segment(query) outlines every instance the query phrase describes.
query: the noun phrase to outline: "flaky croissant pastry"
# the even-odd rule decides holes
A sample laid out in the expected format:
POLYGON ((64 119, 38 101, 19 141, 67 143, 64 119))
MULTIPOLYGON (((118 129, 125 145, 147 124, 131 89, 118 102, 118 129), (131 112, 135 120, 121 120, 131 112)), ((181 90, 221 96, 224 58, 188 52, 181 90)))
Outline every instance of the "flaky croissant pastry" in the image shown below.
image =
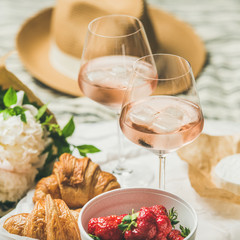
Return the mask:
POLYGON ((58 162, 55 162, 52 175, 48 177, 42 179, 37 183, 36 188, 33 199, 34 203, 40 199, 44 200, 47 194, 49 194, 55 199, 61 199, 65 201, 69 208, 74 209, 82 207, 84 204, 92 198, 104 192, 115 189, 121 187, 117 181, 115 176, 110 173, 101 170, 98 164, 92 162, 90 158, 77 158, 68 153, 63 153, 60 157, 58 162))
POLYGON ((67 206, 63 200, 57 199, 53 200, 50 195, 46 195, 45 201, 41 200, 37 201, 32 212, 28 214, 29 213, 24 213, 15 215, 11 217, 6 220, 3 226, 9 233, 34 238, 41 240, 80 240, 80 234, 77 222, 78 215, 79 211, 71 211, 67 206))

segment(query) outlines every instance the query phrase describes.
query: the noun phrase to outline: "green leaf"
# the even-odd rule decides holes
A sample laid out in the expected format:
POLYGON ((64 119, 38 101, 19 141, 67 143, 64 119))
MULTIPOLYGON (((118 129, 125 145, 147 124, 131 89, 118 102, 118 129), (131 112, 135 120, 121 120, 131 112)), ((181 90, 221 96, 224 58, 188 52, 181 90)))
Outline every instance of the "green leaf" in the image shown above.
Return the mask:
POLYGON ((16 115, 13 109, 11 108, 7 108, 2 111, 3 115, 3 119, 6 120, 11 116, 12 116, 16 115))
POLYGON ((49 115, 51 116, 46 116, 45 122, 42 124, 47 124, 52 120, 53 116, 54 115, 49 115))
POLYGON ((4 109, 6 110, 2 111, 3 115, 3 119, 6 120, 7 120, 10 115, 9 115, 8 111, 5 111, 8 109, 4 109))
POLYGON ((20 116, 22 122, 27 123, 26 117, 25 113, 22 113, 20 116))
POLYGON ((131 215, 128 215, 124 216, 125 217, 121 220, 124 222, 130 223, 132 220, 132 219, 131 215))
POLYGON ((121 223, 118 226, 118 227, 124 234, 127 230, 131 230, 133 226, 134 227, 137 227, 137 218, 139 214, 139 212, 135 213, 134 212, 133 208, 132 210, 132 214, 127 215, 123 218, 121 223))
POLYGON ((75 125, 73 119, 73 117, 71 117, 71 118, 67 124, 65 126, 62 131, 63 136, 66 138, 72 135, 75 129, 75 125))
POLYGON ((62 130, 61 130, 59 125, 54 123, 50 124, 52 123, 47 123, 46 125, 48 126, 48 130, 51 132, 55 132, 60 136, 62 136, 62 130))
POLYGON ((70 148, 71 146, 64 137, 65 136, 60 136, 56 133, 51 135, 54 140, 54 145, 56 146, 57 150, 57 155, 59 156, 63 153, 72 153, 71 149, 70 148))
POLYGON ((13 110, 15 113, 15 115, 20 115, 22 112, 22 108, 19 106, 17 106, 13 108, 13 110))
POLYGON ((90 234, 88 234, 92 239, 97 240, 102 240, 100 238, 94 235, 90 234))
POLYGON ((50 115, 45 117, 45 121, 41 123, 43 125, 41 126, 46 126, 48 130, 49 131, 53 133, 54 132, 55 132, 60 136, 62 136, 62 130, 61 130, 59 125, 57 123, 53 123, 49 122, 53 119, 53 115, 50 115))
POLYGON ((132 219, 134 222, 137 218, 139 214, 139 212, 135 212, 137 213, 132 213, 132 219))
POLYGON ((128 223, 124 224, 126 223, 120 223, 118 226, 119 229, 123 232, 125 232, 128 228, 129 224, 128 223))
POLYGON ((72 153, 71 148, 70 150, 70 145, 71 144, 67 143, 64 145, 60 145, 62 146, 58 147, 58 154, 59 156, 64 153, 72 153))
POLYGON ((24 93, 23 100, 22 104, 24 105, 25 104, 31 104, 26 93, 24 93))
POLYGON ((180 225, 181 235, 181 236, 185 238, 186 237, 190 234, 190 229, 182 226, 183 225, 180 225))
POLYGON ((38 173, 35 179, 37 181, 52 174, 53 165, 55 160, 56 160, 56 156, 55 159, 53 155, 51 158, 51 162, 50 160, 49 162, 44 164, 44 166, 38 173))
POLYGON ((179 223, 178 219, 177 221, 178 214, 176 210, 174 208, 174 207, 169 210, 169 215, 168 216, 171 222, 172 227, 175 228, 175 225, 179 223))
POLYGON ((96 147, 92 145, 80 145, 75 147, 78 149, 80 155, 85 157, 86 155, 86 154, 90 153, 94 153, 102 151, 96 147))
POLYGON ((13 110, 15 114, 15 115, 19 115, 25 112, 26 110, 20 106, 15 106, 13 109, 13 110))
POLYGON ((4 113, 3 114, 3 119, 5 120, 9 119, 7 118, 11 116, 16 116, 20 115, 21 120, 26 123, 27 122, 25 113, 23 112, 27 111, 20 106, 16 106, 13 108, 7 108, 0 112, 4 113))
POLYGON ((2 87, 0 87, 0 105, 2 109, 5 109, 5 106, 3 100, 4 96, 7 91, 8 90, 2 90, 2 87))
POLYGON ((43 106, 39 108, 37 115, 35 117, 37 121, 40 120, 41 117, 43 116, 47 109, 47 104, 43 105, 43 106))
POLYGON ((4 105, 7 107, 11 107, 10 106, 17 103, 17 95, 15 90, 14 90, 11 86, 5 94, 3 98, 4 105))

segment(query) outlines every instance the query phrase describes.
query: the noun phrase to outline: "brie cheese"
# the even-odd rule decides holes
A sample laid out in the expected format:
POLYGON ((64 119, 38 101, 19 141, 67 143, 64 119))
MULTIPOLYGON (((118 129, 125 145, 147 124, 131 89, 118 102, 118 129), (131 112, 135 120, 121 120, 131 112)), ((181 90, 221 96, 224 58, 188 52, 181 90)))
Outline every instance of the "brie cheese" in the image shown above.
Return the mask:
POLYGON ((223 188, 234 193, 238 195, 240 195, 240 154, 235 154, 226 157, 220 160, 218 164, 215 167, 212 172, 213 181, 217 187, 222 188, 223 188))

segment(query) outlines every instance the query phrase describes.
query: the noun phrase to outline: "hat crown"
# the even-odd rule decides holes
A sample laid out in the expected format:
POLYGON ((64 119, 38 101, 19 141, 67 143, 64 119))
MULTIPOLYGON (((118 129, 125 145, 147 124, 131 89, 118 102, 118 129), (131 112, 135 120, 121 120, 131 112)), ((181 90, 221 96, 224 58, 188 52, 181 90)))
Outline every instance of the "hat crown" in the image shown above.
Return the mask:
POLYGON ((144 9, 145 7, 143 0, 120 0, 122 1, 114 0, 57 0, 57 4, 53 13, 51 25, 51 33, 52 39, 61 51, 77 58, 81 58, 81 56, 85 40, 85 36, 87 32, 88 24, 94 19, 105 15, 116 14, 123 14, 133 16, 142 19, 145 11, 144 9))
MULTIPOLYGON (((44 9, 25 21, 19 30, 16 37, 16 46, 20 58, 28 71, 37 79, 49 86, 62 92, 76 96, 81 96, 77 82, 77 74, 73 73, 78 71, 80 66, 80 61, 82 53, 82 48, 77 48, 81 50, 72 50, 71 41, 66 41, 66 50, 56 45, 56 28, 60 32, 68 32, 69 24, 70 20, 64 15, 58 14, 59 8, 59 3, 62 10, 75 18, 74 14, 70 14, 70 9, 78 8, 73 4, 80 1, 82 6, 84 1, 78 0, 56 0, 58 6, 44 9), (67 21, 68 24, 61 26, 61 21, 56 21, 56 15, 59 15, 60 20, 67 21), (78 57, 74 58, 71 52, 78 57)), ((141 0, 136 0, 142 3, 142 15, 139 17, 143 24, 153 53, 162 52, 176 54, 185 58, 191 63, 195 77, 199 74, 205 62, 206 56, 206 52, 205 47, 202 41, 192 28, 187 24, 168 13, 156 7, 147 5, 145 1, 141 0)), ((105 8, 106 0, 86 0, 85 5, 92 3, 99 4, 104 14, 108 13, 105 8)), ((79 34, 75 34, 79 45, 82 38, 82 47, 85 41, 85 35, 87 31, 87 22, 85 30, 79 34)), ((118 8, 127 1, 109 0, 108 3, 114 5, 118 8)), ((135 10, 138 6, 135 0, 127 0, 129 4, 133 2, 135 10)), ((71 40, 74 33, 70 35, 65 34, 65 38, 71 40)), ((128 12, 124 15, 134 15, 128 12)), ((78 10, 73 10, 74 13, 78 13, 78 10)), ((95 12, 91 11, 88 15, 95 12)), ((82 27, 79 23, 78 27, 82 27)), ((58 42, 62 39, 57 39, 58 42)), ((61 34, 57 37, 60 38, 61 34)))

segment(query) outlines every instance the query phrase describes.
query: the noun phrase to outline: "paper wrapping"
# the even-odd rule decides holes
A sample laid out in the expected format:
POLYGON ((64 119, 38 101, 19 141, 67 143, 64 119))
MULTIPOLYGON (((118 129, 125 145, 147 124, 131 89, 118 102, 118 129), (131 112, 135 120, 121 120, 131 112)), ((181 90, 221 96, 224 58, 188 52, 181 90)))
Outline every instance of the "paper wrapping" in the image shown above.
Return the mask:
POLYGON ((230 155, 236 154, 240 152, 240 135, 222 136, 214 136, 206 134, 201 134, 195 141, 188 145, 178 150, 178 154, 182 160, 186 161, 189 167, 188 172, 189 178, 192 186, 200 196, 204 197, 221 199, 235 203, 240 204, 240 195, 237 195, 225 189, 217 187, 214 183, 212 176, 212 171, 219 161, 223 158, 230 155))

